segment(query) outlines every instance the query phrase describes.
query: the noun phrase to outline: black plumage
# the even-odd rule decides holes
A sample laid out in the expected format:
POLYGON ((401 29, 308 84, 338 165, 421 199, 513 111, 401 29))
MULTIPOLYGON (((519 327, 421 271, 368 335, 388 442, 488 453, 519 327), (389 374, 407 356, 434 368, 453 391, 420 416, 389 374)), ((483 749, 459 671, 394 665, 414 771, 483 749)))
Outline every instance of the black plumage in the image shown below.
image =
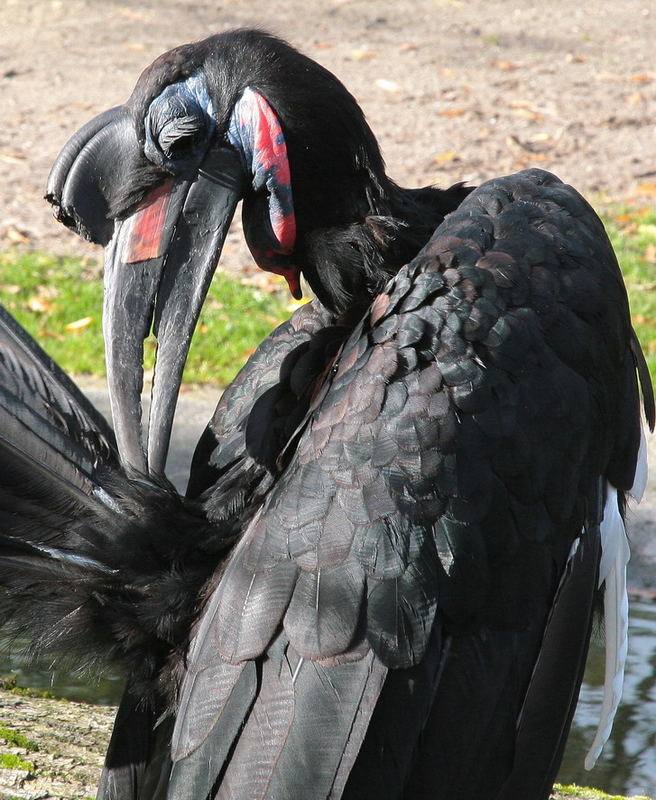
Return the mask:
POLYGON ((599 219, 579 194, 550 174, 535 169, 487 182, 478 188, 402 190, 387 177, 377 144, 355 101, 333 76, 273 36, 239 30, 171 51, 144 72, 127 104, 99 117, 70 140, 52 171, 48 195, 62 221, 106 247, 106 341, 116 437, 69 381, 4 312, 0 317, 0 449, 5 478, 0 479, 0 578, 9 634, 31 635, 33 651, 87 651, 89 658, 121 663, 128 677, 98 796, 118 800, 230 798, 546 798, 560 761, 585 661, 610 508, 620 514, 638 466, 640 419, 637 367, 650 426, 654 423, 653 395, 633 333, 619 267, 599 219), (238 196, 244 196, 244 229, 257 261, 285 275, 294 289, 301 271, 318 295, 264 341, 223 395, 195 453, 186 499, 179 497, 161 474, 179 379, 193 325, 238 196), (160 340, 146 453, 140 424, 141 341, 152 324, 160 340), (236 103, 255 102, 252 153, 232 136, 236 103), (262 156, 269 130, 276 144, 262 156))

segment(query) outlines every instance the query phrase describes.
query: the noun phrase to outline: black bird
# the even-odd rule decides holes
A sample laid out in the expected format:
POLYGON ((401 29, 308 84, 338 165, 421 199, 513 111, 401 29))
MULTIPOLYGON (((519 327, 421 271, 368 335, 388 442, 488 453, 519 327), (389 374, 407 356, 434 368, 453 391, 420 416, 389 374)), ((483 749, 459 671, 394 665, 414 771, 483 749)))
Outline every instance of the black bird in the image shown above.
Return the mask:
POLYGON ((261 32, 239 30, 173 49, 143 72, 128 103, 97 116, 71 139, 54 164, 46 194, 61 221, 106 249, 104 329, 115 435, 69 380, 5 312, 0 318, 0 570, 6 635, 29 636, 32 649, 124 665, 127 680, 98 793, 103 800, 152 799, 471 798, 548 798, 574 711, 599 587, 605 583, 609 686, 592 760, 607 734, 618 700, 626 641, 624 506, 643 481, 638 370, 648 423, 654 425, 653 393, 631 325, 623 279, 601 222, 580 195, 549 173, 532 170, 490 181, 475 189, 402 189, 387 177, 377 143, 356 102, 334 76, 280 40, 261 32), (186 499, 178 496, 163 476, 171 423, 189 341, 238 199, 242 198, 246 240, 261 267, 285 275, 295 296, 302 273, 317 296, 266 339, 222 397, 195 453, 186 499), (142 341, 152 327, 159 340, 148 433, 141 430, 142 341))

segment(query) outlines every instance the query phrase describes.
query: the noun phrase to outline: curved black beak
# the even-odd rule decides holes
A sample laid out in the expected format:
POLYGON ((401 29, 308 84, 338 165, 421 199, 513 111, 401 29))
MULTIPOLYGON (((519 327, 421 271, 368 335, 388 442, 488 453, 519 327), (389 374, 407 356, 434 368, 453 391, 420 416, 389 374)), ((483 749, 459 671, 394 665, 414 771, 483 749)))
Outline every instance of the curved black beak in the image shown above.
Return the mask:
POLYGON ((134 175, 134 165, 143 159, 131 119, 122 107, 93 120, 67 144, 53 167, 46 197, 55 207, 58 218, 84 236, 105 246, 105 292, 103 325, 109 393, 118 448, 127 469, 154 476, 163 476, 176 403, 191 338, 236 207, 243 192, 243 168, 237 152, 227 148, 208 149, 195 175, 175 179, 162 173, 162 181, 126 216, 119 220, 110 218, 115 199, 134 175), (143 342, 152 329, 158 342, 147 436, 145 442, 142 428, 143 342))

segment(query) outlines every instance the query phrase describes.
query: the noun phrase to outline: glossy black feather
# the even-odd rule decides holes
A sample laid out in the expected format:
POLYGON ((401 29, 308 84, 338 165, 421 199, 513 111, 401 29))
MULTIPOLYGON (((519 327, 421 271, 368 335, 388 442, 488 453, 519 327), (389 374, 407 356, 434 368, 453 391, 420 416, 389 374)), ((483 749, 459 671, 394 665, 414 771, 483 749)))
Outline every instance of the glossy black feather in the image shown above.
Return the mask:
MULTIPOLYGON (((547 173, 531 172, 481 186, 443 226, 422 253, 386 288, 385 312, 371 311, 344 346, 326 394, 307 418, 296 452, 236 550, 212 605, 213 624, 223 633, 216 641, 220 657, 234 663, 253 656, 258 626, 263 625, 261 642, 273 635, 272 619, 283 625, 292 647, 309 659, 330 658, 369 646, 388 667, 407 669, 423 660, 436 612, 455 640, 443 672, 449 688, 442 702, 457 707, 464 702, 468 684, 457 675, 473 656, 480 664, 505 663, 513 651, 512 689, 503 681, 483 686, 505 757, 485 750, 492 734, 481 729, 477 758, 488 765, 470 787, 501 785, 511 770, 514 745, 508 743, 531 679, 548 614, 573 541, 594 521, 586 509, 594 504, 597 480, 604 475, 627 433, 632 438, 637 427, 637 392, 632 377, 626 388, 622 364, 631 363, 629 319, 614 257, 594 215, 579 197, 547 173), (578 295, 587 282, 608 325, 600 337, 588 321, 588 310, 578 295), (565 311, 579 328, 581 340, 569 347, 558 331, 565 311), (485 310, 485 328, 471 324, 471 311, 479 301, 485 310), (342 569, 341 594, 356 591, 344 605, 330 588, 342 569), (367 603, 360 607, 357 573, 357 563, 366 579, 367 603), (301 570, 284 571, 283 585, 266 577, 280 574, 290 555, 301 570), (235 631, 235 597, 245 598, 242 587, 251 586, 235 631), (576 215, 578 240, 565 246, 572 215, 576 215), (620 398, 627 390, 634 399, 631 415, 620 398), (541 289, 532 296, 533 276, 541 289), (361 607, 359 623, 351 616, 361 607)), ((420 723, 413 736, 399 746, 418 760, 416 774, 432 769, 430 782, 445 798, 459 786, 463 774, 440 775, 419 745, 420 723)), ((566 681, 564 711, 554 715, 556 741, 562 742, 581 674, 576 665, 566 681)), ((543 775, 550 775, 561 744, 541 750, 543 775)), ((581 643, 587 642, 590 615, 585 611, 578 629, 581 643)), ((577 588, 589 599, 594 593, 594 581, 580 581, 577 588)), ((455 733, 460 724, 451 716, 441 738, 455 733)), ((634 447, 626 471, 635 469, 634 447)))
MULTIPOLYGON (((648 420, 653 423, 653 396, 635 343, 619 268, 598 218, 578 194, 549 173, 533 170, 468 188, 403 190, 387 178, 375 139, 354 100, 334 77, 279 40, 255 31, 236 31, 169 51, 142 75, 120 122, 143 141, 145 112, 164 87, 200 72, 206 79, 221 140, 237 97, 247 85, 262 93, 280 119, 289 154, 299 233, 292 257, 319 296, 266 339, 222 398, 194 456, 187 501, 162 485, 122 473, 110 431, 66 379, 6 316, 0 316, 0 414, 0 457, 9 477, 0 478, 0 572, 10 629, 18 635, 33 627, 35 650, 83 647, 126 665, 128 680, 99 793, 105 800, 305 798, 547 798, 574 707, 587 645, 598 564, 599 503, 605 480, 619 488, 621 508, 635 471, 639 434, 638 367, 648 420)), ((109 205, 112 216, 126 215, 163 174, 139 150, 109 205)), ((246 193, 246 223, 256 226, 261 200, 246 193)))

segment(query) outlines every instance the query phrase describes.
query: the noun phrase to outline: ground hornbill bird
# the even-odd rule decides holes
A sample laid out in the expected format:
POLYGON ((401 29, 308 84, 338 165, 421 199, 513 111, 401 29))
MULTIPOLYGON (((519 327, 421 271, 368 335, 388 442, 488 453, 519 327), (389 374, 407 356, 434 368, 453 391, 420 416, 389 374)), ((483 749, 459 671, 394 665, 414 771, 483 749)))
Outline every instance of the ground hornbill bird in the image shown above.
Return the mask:
POLYGON ((598 217, 576 192, 549 173, 533 170, 489 181, 476 189, 402 189, 387 177, 377 143, 354 99, 333 75, 276 38, 257 31, 232 31, 163 54, 142 74, 128 103, 99 115, 73 136, 54 164, 46 194, 62 223, 105 248, 104 336, 115 434, 69 380, 5 312, 0 326, 0 576, 6 635, 29 637, 31 650, 123 664, 127 679, 98 794, 104 800, 257 800, 471 798, 539 800, 549 794, 576 702, 598 592, 604 595, 608 652, 605 704, 589 761, 598 755, 618 704, 626 646, 626 540, 622 521, 627 493, 640 495, 645 479, 638 374, 648 422, 654 424, 654 403, 646 368, 634 335, 619 267, 598 217), (259 266, 285 276, 295 296, 301 273, 317 295, 264 341, 223 395, 194 455, 187 498, 179 497, 163 476, 169 436, 187 348, 235 206, 241 198, 246 239, 259 266), (158 344, 149 423, 141 431, 142 341, 153 327, 158 344))

